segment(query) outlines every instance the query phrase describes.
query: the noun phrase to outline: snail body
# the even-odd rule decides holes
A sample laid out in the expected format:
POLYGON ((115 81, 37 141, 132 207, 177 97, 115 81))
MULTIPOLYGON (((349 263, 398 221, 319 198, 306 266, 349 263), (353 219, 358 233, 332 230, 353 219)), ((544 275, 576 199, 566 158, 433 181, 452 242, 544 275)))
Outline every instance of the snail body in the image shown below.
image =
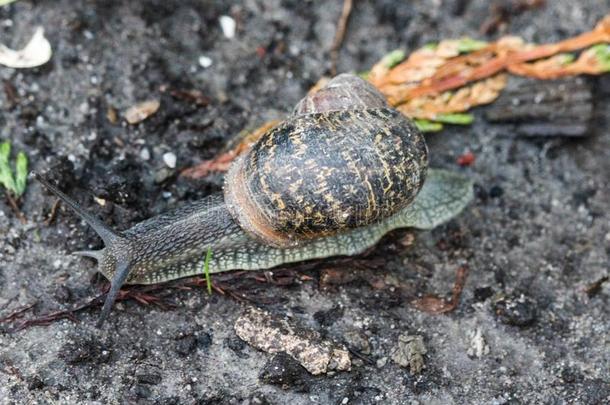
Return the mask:
POLYGON ((250 150, 235 161, 226 177, 224 193, 211 196, 142 222, 123 232, 115 232, 84 210, 74 201, 39 176, 34 176, 90 224, 104 240, 105 247, 98 251, 75 252, 97 259, 101 273, 112 281, 98 325, 106 318, 122 284, 151 284, 202 273, 207 249, 213 251, 208 271, 218 272, 236 269, 266 269, 285 263, 332 256, 357 254, 372 246, 389 230, 410 226, 429 229, 448 219, 463 208, 471 197, 471 186, 464 187, 468 179, 443 171, 430 171, 427 182, 427 147, 421 134, 410 121, 387 105, 383 96, 370 84, 355 76, 339 75, 317 92, 304 98, 296 107, 291 117, 266 133, 250 150))

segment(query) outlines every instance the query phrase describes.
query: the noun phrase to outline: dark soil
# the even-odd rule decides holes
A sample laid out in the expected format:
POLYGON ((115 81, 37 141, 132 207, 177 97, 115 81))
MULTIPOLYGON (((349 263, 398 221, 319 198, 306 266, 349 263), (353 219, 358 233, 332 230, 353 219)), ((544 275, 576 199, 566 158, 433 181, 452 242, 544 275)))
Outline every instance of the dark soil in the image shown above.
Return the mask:
MULTIPOLYGON (((103 330, 95 329, 99 306, 75 314, 78 324, 68 319, 11 333, 21 320, 72 307, 99 294, 102 283, 93 263, 67 253, 102 246, 92 230, 62 207, 51 225, 44 224, 55 201, 36 184, 29 185, 20 208, 29 221, 23 226, 2 197, 0 204, 0 318, 31 304, 21 319, 0 324, 0 398, 2 403, 198 403, 202 404, 545 403, 607 403, 610 399, 609 282, 587 291, 588 287, 608 274, 610 262, 610 77, 585 78, 593 93, 593 120, 586 135, 576 139, 556 137, 520 137, 503 125, 491 124, 484 119, 485 108, 477 109, 475 124, 428 136, 433 165, 467 173, 476 181, 476 199, 461 216, 431 232, 416 232, 414 245, 403 246, 404 231, 391 234, 365 258, 325 261, 305 266, 293 266, 269 276, 213 277, 228 294, 207 294, 204 287, 158 289, 149 293, 160 297, 162 306, 127 300, 117 304, 103 330), (264 354, 244 344, 235 334, 232 325, 247 304, 289 317, 352 349, 352 371, 312 377, 285 356, 264 354), (470 273, 457 310, 441 316, 419 312, 409 302, 425 293, 450 296, 457 269, 466 264, 470 273), (422 336, 427 349, 425 370, 415 376, 390 360, 391 352, 401 334, 422 336), (317 279, 330 268, 344 270, 352 281, 321 287, 317 279), (476 330, 480 331, 490 352, 472 355, 476 330), (474 166, 458 167, 455 159, 468 150, 476 155, 474 166)), ((159 0, 127 1, 19 1, 0 9, 0 42, 14 48, 22 47, 41 24, 54 49, 52 60, 41 68, 21 70, 0 67, 5 91, 0 91, 0 136, 28 154, 33 169, 46 172, 64 190, 116 229, 125 229, 143 219, 220 190, 222 174, 195 181, 178 177, 178 171, 217 154, 233 135, 271 119, 284 117, 317 79, 330 70, 329 55, 342 2, 262 1, 234 2, 159 0), (112 124, 107 117, 109 108, 120 112, 147 99, 161 99, 160 111, 139 125, 112 124), (220 15, 231 15, 237 22, 236 38, 225 39, 218 22, 220 15), (207 100, 198 104, 179 91, 200 90, 207 100), (161 156, 169 151, 177 156, 177 168, 167 168, 161 156), (213 59, 208 69, 198 65, 201 55, 213 59), (102 208, 92 196, 106 200, 102 208)), ((356 1, 338 64, 338 72, 364 71, 386 53, 399 47, 409 51, 431 41, 466 35, 485 39, 479 31, 494 11, 486 0, 435 0, 404 2, 356 1)), ((553 42, 591 29, 610 8, 608 0, 555 0, 538 9, 518 12, 501 30, 537 42, 553 42)))

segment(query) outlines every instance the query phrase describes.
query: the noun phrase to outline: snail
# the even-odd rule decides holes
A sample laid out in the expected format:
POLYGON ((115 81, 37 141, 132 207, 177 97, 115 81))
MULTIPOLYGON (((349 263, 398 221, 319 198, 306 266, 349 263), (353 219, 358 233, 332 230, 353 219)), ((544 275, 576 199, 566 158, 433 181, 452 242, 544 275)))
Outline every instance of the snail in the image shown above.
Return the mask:
POLYGON ((323 88, 300 101, 289 118, 264 134, 251 148, 234 162, 225 177, 223 192, 186 205, 175 210, 146 220, 121 233, 111 229, 38 174, 32 175, 91 226, 103 240, 105 248, 95 251, 81 251, 74 254, 96 259, 101 273, 112 281, 97 326, 103 324, 122 285, 158 283, 202 273, 206 250, 213 252, 208 268, 211 273, 236 269, 253 270, 271 268, 281 264, 333 256, 358 254, 377 243, 382 236, 393 229, 407 227, 430 229, 460 212, 472 197, 472 186, 469 180, 459 175, 440 170, 428 170, 428 151, 424 138, 411 121, 390 107, 375 87, 357 76, 342 74, 329 81, 323 88))

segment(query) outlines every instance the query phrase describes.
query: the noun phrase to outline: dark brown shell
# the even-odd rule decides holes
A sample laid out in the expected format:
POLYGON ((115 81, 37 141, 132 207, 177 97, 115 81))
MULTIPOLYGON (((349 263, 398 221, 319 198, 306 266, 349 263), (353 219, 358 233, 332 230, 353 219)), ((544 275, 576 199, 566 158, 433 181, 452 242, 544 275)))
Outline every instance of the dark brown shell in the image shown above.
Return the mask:
POLYGON ((427 168, 427 148, 423 137, 411 122, 398 112, 386 106, 383 98, 370 84, 354 76, 341 75, 333 80, 316 95, 309 96, 300 102, 293 116, 268 132, 245 154, 234 163, 226 178, 225 189, 225 201, 230 212, 243 229, 254 236, 276 246, 289 246, 305 240, 337 233, 343 230, 367 225, 394 214, 412 201, 423 185, 427 168), (311 103, 311 97, 317 98, 323 112, 313 112, 317 103, 311 103), (346 85, 352 93, 352 97, 345 99, 346 85), (345 84, 336 87, 337 78, 345 84), (366 108, 365 103, 373 104, 373 108, 366 108), (334 85, 337 91, 330 91, 334 85))

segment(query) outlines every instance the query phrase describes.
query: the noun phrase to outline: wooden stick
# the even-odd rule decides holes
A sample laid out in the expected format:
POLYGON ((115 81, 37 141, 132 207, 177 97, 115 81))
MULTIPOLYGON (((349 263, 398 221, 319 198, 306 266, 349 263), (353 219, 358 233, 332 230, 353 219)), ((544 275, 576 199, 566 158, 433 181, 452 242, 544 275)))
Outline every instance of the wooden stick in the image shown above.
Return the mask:
POLYGON ((337 65, 339 56, 339 52, 342 46, 346 31, 348 22, 353 6, 353 0, 344 0, 342 12, 337 25, 337 29, 333 43, 330 51, 331 61, 330 73, 334 77, 337 73, 337 65))

